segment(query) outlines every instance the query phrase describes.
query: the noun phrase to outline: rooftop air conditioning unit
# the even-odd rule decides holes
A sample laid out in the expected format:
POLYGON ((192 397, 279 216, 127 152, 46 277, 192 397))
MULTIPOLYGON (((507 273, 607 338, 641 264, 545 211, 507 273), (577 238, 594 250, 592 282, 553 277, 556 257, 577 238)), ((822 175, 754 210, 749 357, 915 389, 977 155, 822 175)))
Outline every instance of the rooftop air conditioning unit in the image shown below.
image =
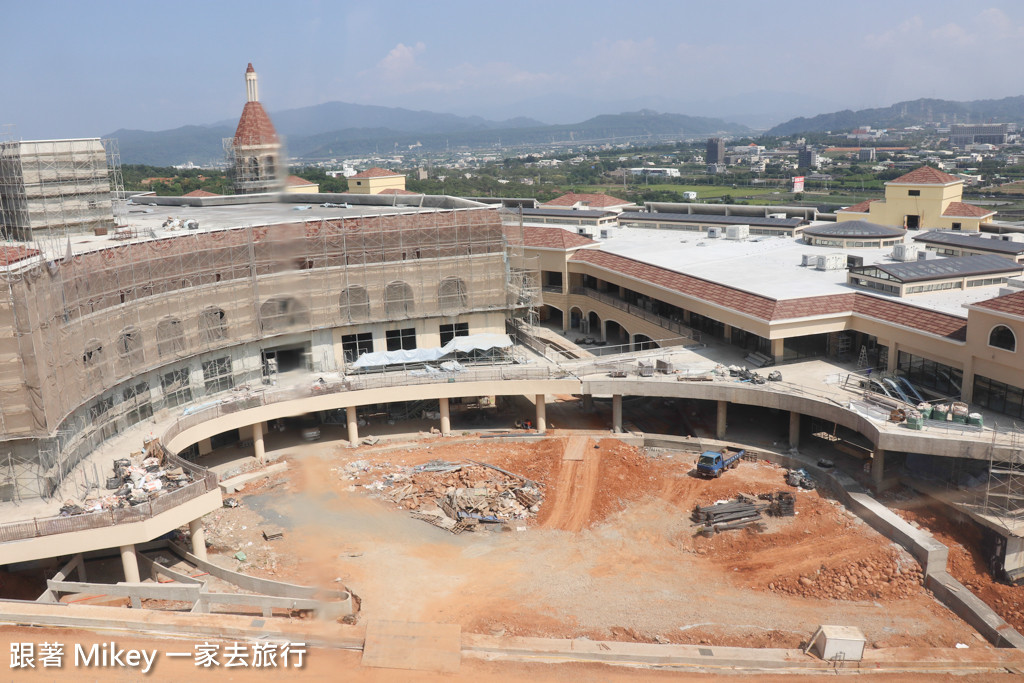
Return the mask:
POLYGON ((604 240, 611 239, 612 233, 608 228, 604 228, 600 230, 600 238, 604 240))
POLYGON ((819 255, 817 257, 816 270, 829 271, 840 270, 846 267, 846 256, 841 253, 832 253, 834 254, 819 255))
POLYGON ((787 217, 786 213, 770 213, 766 216, 769 218, 776 219, 783 219, 787 218, 787 217))
POLYGON ((927 250, 919 250, 917 256, 917 261, 924 261, 929 258, 929 254, 927 250))
POLYGON ((709 227, 708 229, 707 236, 710 238, 720 238, 722 235, 722 227, 709 227))
POLYGON ((749 225, 730 225, 726 227, 726 238, 732 240, 743 240, 749 238, 749 225))
POLYGON ((899 261, 916 261, 918 257, 918 249, 917 245, 905 244, 897 244, 893 246, 892 259, 899 261))
POLYGON ((807 266, 816 266, 818 256, 815 254, 803 254, 801 260, 801 265, 806 267, 807 266))
POLYGON ((862 256, 848 255, 846 258, 847 266, 848 268, 857 267, 862 267, 864 264, 864 257, 862 256))

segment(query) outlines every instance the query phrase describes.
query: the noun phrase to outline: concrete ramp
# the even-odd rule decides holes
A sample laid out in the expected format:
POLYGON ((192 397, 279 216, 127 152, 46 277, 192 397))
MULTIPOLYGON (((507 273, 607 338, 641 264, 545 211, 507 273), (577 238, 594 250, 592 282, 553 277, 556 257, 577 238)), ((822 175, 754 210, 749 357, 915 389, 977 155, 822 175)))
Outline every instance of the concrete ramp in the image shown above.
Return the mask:
POLYGON ((458 673, 461 663, 461 627, 456 624, 439 624, 415 622, 385 621, 372 621, 367 624, 361 664, 370 667, 450 673, 458 673))

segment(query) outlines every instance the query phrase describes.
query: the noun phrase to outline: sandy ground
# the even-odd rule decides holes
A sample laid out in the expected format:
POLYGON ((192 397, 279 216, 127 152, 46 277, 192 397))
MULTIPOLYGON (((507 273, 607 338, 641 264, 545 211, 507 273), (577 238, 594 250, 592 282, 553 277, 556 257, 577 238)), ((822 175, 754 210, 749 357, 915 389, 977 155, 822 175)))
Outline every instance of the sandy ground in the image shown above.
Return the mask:
POLYGON ((989 647, 975 633, 919 585, 919 568, 910 556, 818 492, 799 493, 796 517, 768 520, 763 532, 731 531, 709 538, 695 535, 689 515, 692 508, 743 493, 756 494, 785 489, 782 470, 765 462, 747 462, 718 480, 705 481, 689 475, 696 455, 661 453, 654 457, 610 438, 584 442, 582 460, 563 460, 568 439, 552 438, 536 444, 432 439, 428 448, 345 449, 318 443, 302 457, 291 456, 290 472, 240 495, 244 507, 220 510, 206 518, 212 553, 227 565, 270 578, 325 585, 344 584, 363 599, 360 620, 391 619, 461 624, 465 632, 765 647, 797 647, 820 623, 857 624, 875 646, 989 647), (484 460, 545 484, 545 503, 524 532, 450 534, 416 519, 362 487, 399 465, 418 464, 434 458, 484 460), (357 459, 373 463, 353 480, 344 464, 357 459), (284 540, 267 543, 260 534, 262 529, 286 531, 284 540), (230 557, 239 549, 248 555, 244 564, 230 557))

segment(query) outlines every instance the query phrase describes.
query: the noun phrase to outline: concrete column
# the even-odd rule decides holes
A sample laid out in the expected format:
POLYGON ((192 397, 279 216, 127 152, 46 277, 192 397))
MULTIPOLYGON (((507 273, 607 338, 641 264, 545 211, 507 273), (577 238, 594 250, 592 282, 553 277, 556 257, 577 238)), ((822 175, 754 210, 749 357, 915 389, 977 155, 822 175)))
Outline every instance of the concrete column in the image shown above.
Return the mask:
POLYGON ((898 349, 896 343, 894 342, 888 345, 888 351, 887 372, 894 372, 898 364, 898 349))
POLYGON ((449 436, 451 432, 450 410, 449 399, 445 397, 439 399, 440 417, 440 428, 442 436, 449 436))
POLYGON ((536 407, 536 428, 538 433, 542 434, 546 433, 546 398, 544 394, 538 394, 535 401, 536 407))
POLYGON ((357 446, 359 439, 357 416, 356 406, 350 406, 346 408, 348 432, 348 439, 350 446, 357 446))
POLYGON ((876 448, 874 451, 871 467, 871 478, 876 487, 880 485, 884 477, 885 453, 883 449, 876 448))
POLYGON ((784 339, 771 339, 771 354, 775 363, 777 364, 783 362, 784 358, 784 339))
POLYGON ((207 560, 207 551, 205 541, 205 532, 201 518, 189 521, 189 528, 191 539, 192 554, 202 560, 207 560))
POLYGON ((728 402, 720 400, 717 403, 716 437, 716 439, 721 440, 725 438, 727 427, 727 412, 728 402))
POLYGON ((207 455, 211 453, 213 449, 212 442, 210 438, 206 438, 198 441, 198 450, 200 456, 207 455))
POLYGON ((590 412, 594 410, 593 396, 590 394, 584 394, 582 397, 582 403, 584 411, 590 412))
POLYGON ((799 448, 800 438, 801 414, 795 411, 790 411, 789 428, 789 444, 791 448, 799 448))
POLYGON ((612 429, 614 433, 623 433, 622 418, 622 394, 617 394, 612 396, 612 418, 613 422, 612 429))
POLYGON ((265 460, 264 431, 262 422, 259 422, 252 425, 252 434, 254 449, 254 454, 258 463, 263 464, 265 460))
POLYGON ((732 330, 732 326, 724 323, 723 330, 723 338, 725 342, 731 342, 732 330))
POLYGON ((120 546, 123 569, 126 583, 139 583, 141 582, 139 569, 135 551, 134 545, 120 546))
POLYGON ((691 311, 684 309, 682 315, 683 323, 689 326, 691 319, 691 311))

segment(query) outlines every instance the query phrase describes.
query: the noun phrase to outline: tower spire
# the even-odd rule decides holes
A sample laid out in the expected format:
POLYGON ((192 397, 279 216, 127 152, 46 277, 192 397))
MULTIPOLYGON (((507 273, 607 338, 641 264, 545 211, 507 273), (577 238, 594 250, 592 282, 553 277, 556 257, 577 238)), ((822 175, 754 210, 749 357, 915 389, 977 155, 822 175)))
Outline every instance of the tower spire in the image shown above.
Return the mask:
POLYGON ((257 75, 253 67, 252 63, 248 63, 245 75, 246 82, 247 98, 247 102, 258 102, 258 82, 257 75))

